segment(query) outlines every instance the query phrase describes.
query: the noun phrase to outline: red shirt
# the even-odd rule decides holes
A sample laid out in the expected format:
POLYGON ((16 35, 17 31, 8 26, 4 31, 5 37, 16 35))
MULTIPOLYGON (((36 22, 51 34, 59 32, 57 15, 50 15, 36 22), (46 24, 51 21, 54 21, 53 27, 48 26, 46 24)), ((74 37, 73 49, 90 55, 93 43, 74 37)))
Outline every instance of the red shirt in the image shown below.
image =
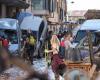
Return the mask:
POLYGON ((4 47, 8 47, 9 43, 10 42, 6 39, 4 39, 3 42, 2 42, 4 47))
POLYGON ((65 43, 64 42, 66 41, 62 40, 60 43, 60 46, 65 47, 65 43))

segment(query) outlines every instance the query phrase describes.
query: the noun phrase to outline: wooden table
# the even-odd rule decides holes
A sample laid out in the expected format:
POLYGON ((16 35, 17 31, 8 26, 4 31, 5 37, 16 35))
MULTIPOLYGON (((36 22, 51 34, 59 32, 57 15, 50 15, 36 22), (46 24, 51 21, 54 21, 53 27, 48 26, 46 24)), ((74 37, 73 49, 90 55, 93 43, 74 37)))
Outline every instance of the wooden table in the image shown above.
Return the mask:
POLYGON ((91 68, 91 64, 89 63, 78 63, 66 62, 65 60, 65 63, 67 67, 67 69, 82 69, 86 71, 87 72, 89 72, 91 68))

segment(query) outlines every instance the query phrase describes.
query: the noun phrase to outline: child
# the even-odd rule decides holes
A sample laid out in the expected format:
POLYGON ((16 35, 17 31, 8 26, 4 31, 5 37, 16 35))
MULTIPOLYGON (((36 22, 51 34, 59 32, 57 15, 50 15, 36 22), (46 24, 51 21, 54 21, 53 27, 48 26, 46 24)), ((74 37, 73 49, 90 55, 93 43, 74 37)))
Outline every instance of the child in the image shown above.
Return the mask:
POLYGON ((52 50, 46 51, 44 52, 52 53, 51 62, 52 69, 55 75, 55 79, 58 80, 59 80, 59 75, 63 76, 63 75, 66 70, 66 65, 64 63, 63 59, 61 59, 58 53, 59 53, 59 43, 58 39, 56 35, 53 35, 51 39, 52 50))

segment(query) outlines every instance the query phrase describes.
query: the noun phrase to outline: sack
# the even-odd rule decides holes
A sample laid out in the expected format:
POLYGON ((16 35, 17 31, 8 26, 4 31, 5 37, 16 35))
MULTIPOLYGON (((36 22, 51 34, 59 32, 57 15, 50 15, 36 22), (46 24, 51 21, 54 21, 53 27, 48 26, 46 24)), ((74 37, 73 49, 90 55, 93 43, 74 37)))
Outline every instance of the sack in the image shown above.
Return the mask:
POLYGON ((32 36, 30 36, 29 39, 29 43, 30 45, 34 45, 35 43, 35 38, 32 36))

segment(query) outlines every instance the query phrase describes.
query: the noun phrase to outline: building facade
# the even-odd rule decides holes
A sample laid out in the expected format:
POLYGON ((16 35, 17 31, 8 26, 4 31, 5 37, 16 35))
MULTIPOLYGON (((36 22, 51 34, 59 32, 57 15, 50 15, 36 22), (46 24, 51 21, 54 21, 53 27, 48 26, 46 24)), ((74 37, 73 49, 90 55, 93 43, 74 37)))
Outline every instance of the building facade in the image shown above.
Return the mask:
POLYGON ((76 10, 74 11, 69 11, 68 14, 68 20, 71 21, 78 21, 80 19, 85 19, 84 15, 86 12, 86 10, 76 10))
POLYGON ((91 10, 93 9, 89 10, 84 14, 86 15, 84 15, 86 19, 100 19, 100 10, 91 10))
POLYGON ((59 27, 57 26, 59 25, 66 20, 67 6, 66 0, 28 0, 26 1, 30 1, 31 6, 27 9, 25 10, 28 12, 32 12, 33 14, 34 15, 39 16, 45 18, 48 22, 50 26, 53 26, 53 27, 50 27, 50 29, 54 30, 54 27, 55 26, 59 27))
POLYGON ((21 9, 25 9, 29 7, 29 4, 28 4, 22 0, 0 0, 0 18, 3 18, 7 17, 11 18, 15 18, 17 11, 18 13, 21 9))

